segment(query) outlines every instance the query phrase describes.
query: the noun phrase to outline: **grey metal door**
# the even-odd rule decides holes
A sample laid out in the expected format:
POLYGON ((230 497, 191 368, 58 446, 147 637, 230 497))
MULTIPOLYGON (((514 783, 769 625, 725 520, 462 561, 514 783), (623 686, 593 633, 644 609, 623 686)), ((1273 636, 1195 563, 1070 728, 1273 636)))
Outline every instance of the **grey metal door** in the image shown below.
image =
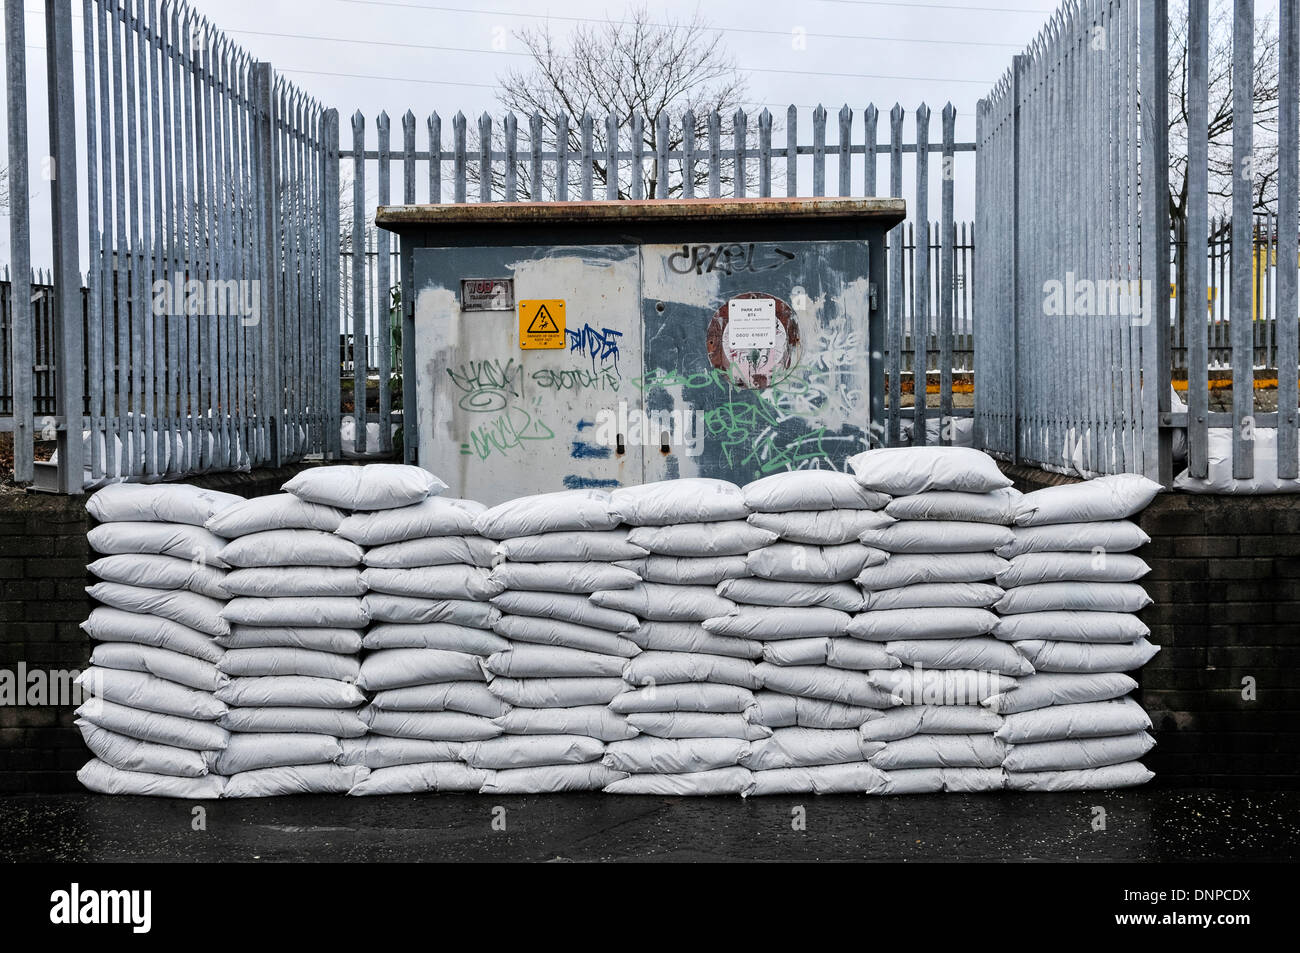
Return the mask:
POLYGON ((641 247, 645 372, 635 388, 651 430, 645 455, 645 480, 707 475, 743 483, 782 470, 819 467, 845 468, 846 457, 869 448, 869 384, 874 346, 878 363, 883 342, 868 342, 870 291, 867 244, 856 241, 649 245, 641 247))

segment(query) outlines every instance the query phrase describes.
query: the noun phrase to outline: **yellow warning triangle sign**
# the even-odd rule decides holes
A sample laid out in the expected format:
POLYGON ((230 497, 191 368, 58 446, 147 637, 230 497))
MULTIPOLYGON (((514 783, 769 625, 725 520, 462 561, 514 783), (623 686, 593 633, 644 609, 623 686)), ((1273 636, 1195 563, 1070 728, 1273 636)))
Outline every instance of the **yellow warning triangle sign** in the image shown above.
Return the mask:
POLYGON ((532 334, 559 333, 559 328, 544 304, 538 307, 538 309, 532 321, 527 328, 527 333, 532 334))

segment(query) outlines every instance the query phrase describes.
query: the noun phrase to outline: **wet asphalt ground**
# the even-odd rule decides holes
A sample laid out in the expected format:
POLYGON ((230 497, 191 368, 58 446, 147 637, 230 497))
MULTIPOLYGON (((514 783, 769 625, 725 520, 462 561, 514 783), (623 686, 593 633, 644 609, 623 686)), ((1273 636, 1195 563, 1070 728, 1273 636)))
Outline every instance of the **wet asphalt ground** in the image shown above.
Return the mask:
POLYGON ((1048 794, 931 795, 893 798, 854 796, 701 799, 578 794, 498 798, 454 794, 363 798, 304 796, 203 803, 203 818, 194 815, 195 802, 84 794, 0 796, 0 861, 472 861, 1004 861, 1163 862, 1293 860, 1300 856, 1300 792, 1141 790, 1048 794))

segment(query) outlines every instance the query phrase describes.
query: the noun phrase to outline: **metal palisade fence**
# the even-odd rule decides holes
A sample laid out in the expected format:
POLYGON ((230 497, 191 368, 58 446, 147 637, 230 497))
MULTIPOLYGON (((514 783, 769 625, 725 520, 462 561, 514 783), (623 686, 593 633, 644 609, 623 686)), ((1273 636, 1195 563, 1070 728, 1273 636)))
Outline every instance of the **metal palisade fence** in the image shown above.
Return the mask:
MULTIPOLYGON (((57 489, 70 493, 106 478, 157 479, 204 471, 279 464, 308 454, 338 452, 337 297, 325 290, 338 285, 337 202, 324 200, 337 176, 337 117, 248 56, 185 4, 144 0, 53 0, 45 5, 52 181, 54 414, 37 419, 32 350, 38 315, 15 306, 9 319, 15 479, 33 479, 35 438, 58 439, 57 489), (77 195, 78 177, 68 169, 84 173, 85 195, 77 195), (78 264, 87 262, 84 293, 78 264)), ((6 32, 12 266, 11 303, 29 301, 30 225, 23 9, 20 1, 6 0, 6 32)))
MULTIPOLYGON (((970 414, 953 406, 953 366, 969 367, 973 330, 973 228, 954 222, 954 168, 959 155, 974 152, 975 143, 955 140, 956 111, 949 104, 937 118, 923 105, 910 114, 897 104, 885 117, 871 104, 858 116, 845 104, 832 121, 824 106, 811 111, 811 141, 800 141, 801 111, 791 104, 779 129, 766 108, 756 118, 739 109, 729 116, 661 113, 651 124, 636 115, 621 123, 618 117, 506 115, 500 123, 483 113, 473 125, 459 112, 446 125, 437 111, 420 120, 408 109, 395 131, 388 113, 381 113, 371 126, 360 112, 353 115, 351 148, 341 155, 342 175, 351 181, 350 209, 344 213, 344 265, 348 279, 344 350, 357 392, 373 370, 384 383, 394 371, 390 298, 400 279, 391 234, 368 229, 376 205, 417 202, 566 201, 783 195, 902 196, 906 179, 914 188, 911 221, 891 232, 889 319, 886 365, 889 383, 887 443, 898 444, 908 418, 919 442, 926 440, 924 421, 970 414), (903 376, 924 383, 928 371, 937 371, 937 406, 930 406, 923 383, 915 383, 912 407, 904 407, 903 376), (941 180, 938 217, 931 221, 930 175, 941 180)), ((390 431, 388 387, 380 387, 378 438, 386 442, 390 431)), ((356 451, 367 450, 364 406, 356 401, 356 451)), ((953 428, 939 427, 939 439, 949 441, 953 428)))

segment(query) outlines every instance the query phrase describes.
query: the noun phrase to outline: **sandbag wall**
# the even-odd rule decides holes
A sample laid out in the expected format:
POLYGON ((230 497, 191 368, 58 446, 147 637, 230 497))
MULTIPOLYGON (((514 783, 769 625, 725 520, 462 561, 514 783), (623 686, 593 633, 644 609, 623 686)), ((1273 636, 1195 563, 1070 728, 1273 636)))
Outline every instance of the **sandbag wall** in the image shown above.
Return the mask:
MULTIPOLYGON (((205 545, 204 573, 192 581, 177 565, 119 582, 121 567, 107 566, 87 632, 147 632, 153 649, 213 668, 186 673, 205 705, 156 681, 106 686, 88 706, 129 698, 141 715, 82 724, 96 758, 80 775, 91 790, 201 797, 347 791, 355 795, 436 791, 527 793, 580 790, 683 795, 1084 789, 1137 785, 1152 776, 1137 760, 1152 744, 1130 675, 1156 652, 1134 612, 1149 602, 1137 581, 1147 568, 1132 552, 1147 539, 1127 518, 1145 507, 1159 487, 1138 476, 1119 476, 1020 495, 983 453, 958 447, 874 450, 851 459, 854 474, 804 470, 771 476, 742 488, 716 480, 686 479, 626 488, 541 494, 493 507, 439 496, 443 483, 420 469, 383 465, 317 468, 293 479, 282 496, 249 501, 208 494, 176 520, 177 500, 206 493, 185 487, 109 487, 89 505, 100 521, 158 511, 186 529, 171 552, 205 545), (149 625, 122 626, 125 611, 149 625), (190 753, 180 774, 173 749, 190 753), (207 736, 177 732, 207 724, 207 736)), ((113 543, 153 557, 163 542, 113 543)), ((100 645, 88 686, 103 678, 100 645)))

